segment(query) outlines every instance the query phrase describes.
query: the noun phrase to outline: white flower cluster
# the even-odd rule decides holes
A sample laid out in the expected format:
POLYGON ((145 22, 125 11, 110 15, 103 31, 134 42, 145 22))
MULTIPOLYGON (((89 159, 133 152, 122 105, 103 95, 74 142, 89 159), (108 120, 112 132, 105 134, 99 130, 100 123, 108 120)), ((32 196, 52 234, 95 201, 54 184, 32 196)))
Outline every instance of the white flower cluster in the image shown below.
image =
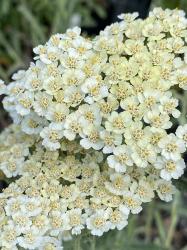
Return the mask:
POLYGON ((79 28, 70 29, 64 34, 53 35, 44 46, 40 45, 34 49, 36 62, 31 64, 28 70, 19 72, 13 75, 13 81, 7 87, 0 81, 0 93, 8 95, 3 100, 4 107, 10 114, 15 124, 8 129, 1 135, 0 158, 0 168, 8 178, 21 177, 10 185, 0 196, 0 243, 3 249, 15 249, 18 245, 27 249, 62 249, 61 241, 81 232, 85 228, 89 229, 93 235, 101 236, 105 232, 113 228, 121 229, 126 226, 129 213, 136 214, 142 210, 142 203, 151 201, 156 193, 163 201, 170 201, 175 190, 171 179, 177 179, 184 173, 185 163, 181 155, 187 150, 187 125, 179 126, 174 134, 169 131, 180 115, 179 102, 172 94, 172 89, 176 88, 187 89, 187 21, 182 10, 163 10, 156 7, 146 20, 136 19, 138 14, 123 14, 118 17, 122 20, 105 28, 95 39, 91 40, 81 37, 79 28))
POLYGON ((12 125, 2 133, 0 137, 1 141, 0 154, 0 169, 4 172, 7 177, 20 177, 10 184, 0 195, 0 245, 1 249, 14 250, 19 246, 25 249, 36 249, 45 250, 62 249, 62 241, 70 239, 74 235, 80 234, 82 230, 87 228, 93 235, 102 236, 104 232, 117 228, 119 230, 123 229, 128 223, 128 217, 130 213, 135 214, 139 213, 142 209, 142 203, 151 201, 157 193, 161 200, 170 201, 175 189, 170 181, 166 181, 159 177, 159 170, 155 169, 150 165, 144 169, 140 169, 135 166, 129 167, 125 173, 118 173, 114 170, 109 168, 105 159, 102 153, 92 149, 84 150, 77 141, 71 142, 64 140, 61 143, 61 149, 55 151, 55 152, 47 150, 42 146, 42 142, 38 141, 37 137, 31 137, 21 132, 19 126, 12 125))

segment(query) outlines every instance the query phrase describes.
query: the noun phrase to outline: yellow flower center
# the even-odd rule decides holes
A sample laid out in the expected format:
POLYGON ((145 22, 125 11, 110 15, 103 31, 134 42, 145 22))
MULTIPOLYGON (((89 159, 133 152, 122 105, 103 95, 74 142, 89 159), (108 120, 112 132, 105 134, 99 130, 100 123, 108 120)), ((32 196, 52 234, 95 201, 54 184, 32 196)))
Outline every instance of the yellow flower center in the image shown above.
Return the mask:
POLYGON ((167 171, 170 172, 171 172, 175 171, 176 167, 176 165, 173 161, 169 160, 171 161, 167 161, 166 166, 165 166, 167 171))

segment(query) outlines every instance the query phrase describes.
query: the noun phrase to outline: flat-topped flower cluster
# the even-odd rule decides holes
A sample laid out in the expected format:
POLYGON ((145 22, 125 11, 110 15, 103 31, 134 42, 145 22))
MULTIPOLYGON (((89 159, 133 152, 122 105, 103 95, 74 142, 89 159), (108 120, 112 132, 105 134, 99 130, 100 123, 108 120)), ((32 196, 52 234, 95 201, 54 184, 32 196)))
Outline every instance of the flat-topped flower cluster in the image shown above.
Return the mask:
POLYGON ((125 174, 116 172, 114 169, 110 169, 102 153, 92 149, 85 150, 80 146, 78 142, 71 142, 65 139, 61 143, 61 149, 54 151, 46 150, 36 136, 31 137, 23 133, 18 126, 12 125, 1 134, 0 139, 2 142, 0 149, 0 167, 8 177, 20 177, 10 184, 0 195, 0 243, 3 249, 17 249, 16 246, 20 246, 25 249, 40 249, 44 250, 53 249, 62 249, 62 241, 70 239, 74 235, 80 234, 82 230, 87 228, 94 235, 101 236, 103 233, 116 228, 121 231, 128 223, 127 220, 130 213, 135 214, 139 213, 142 209, 142 203, 151 201, 157 193, 161 200, 170 201, 175 190, 170 180, 166 181, 159 177, 159 170, 154 168, 150 165, 146 168, 141 169, 135 166, 129 167, 125 174))
POLYGON ((119 15, 120 21, 109 26, 91 41, 80 35, 81 30, 77 27, 70 29, 64 34, 54 34, 45 45, 40 45, 34 49, 35 60, 26 71, 22 70, 12 76, 13 80, 7 87, 0 81, 0 93, 7 95, 2 102, 15 123, 1 135, 0 158, 0 168, 8 178, 19 177, 0 195, 0 210, 2 211, 0 219, 0 243, 4 249, 15 249, 18 245, 26 249, 62 249, 61 241, 69 238, 73 234, 80 234, 85 227, 94 235, 100 236, 105 232, 113 228, 121 229, 126 226, 129 213, 138 214, 142 209, 142 203, 151 201, 156 193, 163 201, 170 201, 175 190, 171 179, 177 179, 184 173, 185 163, 182 157, 187 145, 187 125, 181 125, 175 130, 177 120, 180 116, 180 102, 173 94, 172 90, 179 88, 183 91, 187 89, 187 20, 183 11, 155 8, 146 20, 137 19, 138 13, 119 15))

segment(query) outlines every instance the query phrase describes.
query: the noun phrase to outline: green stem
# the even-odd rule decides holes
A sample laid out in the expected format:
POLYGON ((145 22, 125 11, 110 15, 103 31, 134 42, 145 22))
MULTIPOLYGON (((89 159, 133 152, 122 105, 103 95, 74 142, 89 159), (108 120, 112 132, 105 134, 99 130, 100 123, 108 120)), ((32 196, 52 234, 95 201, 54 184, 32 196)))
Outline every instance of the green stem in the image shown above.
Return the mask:
POLYGON ((145 230, 146 238, 146 242, 149 242, 150 240, 151 228, 153 219, 153 215, 154 201, 153 201, 147 206, 146 213, 146 223, 145 230))
POLYGON ((90 240, 91 244, 91 250, 96 250, 96 237, 94 236, 92 236, 90 240))
POLYGON ((166 234, 165 229, 163 224, 162 219, 159 212, 157 211, 155 211, 155 219, 157 226, 160 237, 161 244, 163 245, 165 241, 166 237, 166 234))
POLYGON ((74 243, 74 250, 81 250, 81 235, 79 235, 75 238, 74 243))
POLYGON ((127 230, 127 235, 129 242, 133 239, 135 232, 136 226, 137 216, 133 215, 135 216, 130 216, 128 223, 127 230))
POLYGON ((114 245, 114 249, 119 249, 123 244, 123 240, 122 240, 124 237, 124 230, 121 230, 117 232, 116 235, 116 236, 114 240, 115 241, 114 245))
POLYGON ((171 222, 168 232, 165 243, 165 247, 168 249, 171 249, 171 245, 172 241, 175 231, 178 219, 178 211, 177 211, 179 204, 180 198, 180 194, 178 191, 175 196, 175 198, 172 205, 171 218, 171 222))

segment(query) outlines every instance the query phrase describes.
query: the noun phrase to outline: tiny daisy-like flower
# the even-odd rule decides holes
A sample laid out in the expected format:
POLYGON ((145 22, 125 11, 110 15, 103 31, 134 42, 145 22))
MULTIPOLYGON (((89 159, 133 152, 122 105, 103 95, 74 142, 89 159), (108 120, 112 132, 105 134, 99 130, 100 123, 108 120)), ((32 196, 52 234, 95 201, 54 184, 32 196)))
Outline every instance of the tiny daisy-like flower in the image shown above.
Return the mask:
POLYGON ((181 153, 184 153, 185 151, 185 146, 184 141, 178 138, 173 134, 170 134, 160 140, 158 144, 161 150, 161 154, 167 159, 169 160, 170 159, 174 161, 176 161, 180 159, 181 157, 181 153))
POLYGON ((172 200, 172 196, 175 192, 175 188, 174 187, 171 183, 170 181, 160 180, 159 179, 157 183, 157 187, 156 191, 160 199, 165 201, 168 202, 172 200))
POLYGON ((131 120, 131 115, 127 112, 125 111, 121 113, 118 113, 114 111, 111 115, 112 116, 108 117, 108 121, 105 122, 105 126, 107 131, 112 131, 118 134, 123 134, 125 131, 125 127, 126 127, 130 126, 131 120))
POLYGON ((106 182, 105 185, 106 189, 112 193, 116 195, 122 195, 126 193, 128 191, 129 187, 129 186, 131 182, 130 176, 126 175, 124 175, 117 173, 113 173, 115 174, 111 174, 110 177, 111 182, 106 182))
POLYGON ((83 127, 87 127, 91 125, 99 126, 101 123, 102 118, 100 114, 100 110, 98 106, 96 105, 91 106, 87 104, 83 104, 85 105, 81 105, 78 110, 78 113, 80 113, 80 122, 83 127))
POLYGON ((18 237, 21 233, 18 229, 16 230, 14 226, 11 224, 5 226, 3 231, 0 237, 1 239, 1 246, 6 247, 11 249, 15 247, 17 245, 18 241, 18 237))
POLYGON ((40 133, 43 128, 44 122, 42 118, 38 116, 34 113, 32 113, 24 117, 21 123, 22 130, 27 134, 31 135, 32 134, 36 134, 40 133))
POLYGON ((64 126, 65 130, 64 131, 64 135, 67 139, 71 141, 75 139, 76 135, 80 135, 84 134, 82 132, 82 127, 80 121, 79 122, 80 114, 79 116, 76 112, 76 114, 71 114, 67 116, 64 126))
POLYGON ((131 158, 131 153, 132 153, 130 149, 125 145, 121 145, 113 149, 113 155, 108 156, 107 160, 110 167, 115 169, 117 173, 118 172, 126 172, 126 167, 128 166, 132 166, 133 164, 133 162, 131 158))
POLYGON ((121 145, 122 141, 122 135, 109 132, 105 130, 101 130, 103 131, 100 131, 100 137, 104 142, 103 153, 106 154, 112 153, 115 148, 115 146, 121 145))
POLYGON ((70 224, 72 234, 78 235, 79 234, 80 234, 82 229, 84 229, 84 219, 82 214, 82 210, 79 208, 74 208, 76 209, 72 209, 68 212, 69 222, 69 226, 70 224))
POLYGON ((102 83, 100 78, 98 79, 93 77, 86 80, 84 84, 83 84, 81 88, 84 93, 89 95, 85 98, 85 102, 91 104, 95 101, 102 100, 100 99, 104 98, 108 96, 108 90, 107 86, 106 86, 102 83))
POLYGON ((54 102, 49 106, 46 116, 46 118, 54 123, 60 127, 58 128, 62 128, 64 124, 66 116, 69 114, 69 109, 65 104, 61 103, 54 103, 54 102))
POLYGON ((21 158, 15 159, 11 157, 7 160, 7 161, 0 164, 0 168, 5 174, 8 178, 14 177, 18 175, 20 172, 20 170, 23 164, 24 160, 24 158, 21 158))
POLYGON ((142 179, 140 179, 139 183, 134 182, 131 188, 131 190, 133 190, 136 194, 139 199, 143 202, 149 202, 154 198, 154 194, 153 189, 149 183, 149 182, 142 179))
POLYGON ((103 210, 98 210, 95 214, 91 215, 88 219, 87 217, 86 224, 88 229, 91 230, 91 234, 94 235, 98 236, 102 236, 104 232, 110 231, 109 230, 111 226, 111 222, 109 220, 109 211, 103 210))
POLYGON ((166 92, 165 95, 160 98, 160 101, 161 105, 159 107, 160 112, 164 114, 164 113, 167 114, 172 114, 173 117, 178 118, 180 115, 180 111, 177 109, 176 108, 178 105, 178 100, 173 98, 170 97, 172 97, 172 93, 170 92, 166 92))
POLYGON ((72 227, 69 224, 69 219, 67 213, 61 213, 63 212, 56 210, 58 211, 53 211, 51 214, 50 218, 49 219, 51 227, 51 229, 52 229, 50 234, 52 235, 50 236, 57 236, 64 231, 68 230, 72 227))
POLYGON ((113 210, 111 208, 110 216, 109 214, 111 225, 111 229, 113 229, 117 228, 118 230, 122 230, 123 228, 127 226, 128 223, 127 218, 128 220, 128 215, 123 213, 117 209, 113 210))
POLYGON ((39 247, 41 245, 42 241, 42 236, 40 235, 37 234, 39 233, 34 233, 34 232, 30 230, 22 236, 18 237, 18 244, 22 247, 26 249, 35 249, 39 247))
POLYGON ((90 126, 83 129, 83 134, 84 135, 80 136, 84 138, 80 140, 80 144, 83 148, 87 149, 92 148, 96 150, 98 150, 102 148, 104 144, 101 140, 99 134, 100 131, 102 131, 102 128, 97 129, 97 128, 93 126, 90 126))
POLYGON ((47 112, 48 111, 48 107, 51 105, 52 101, 52 96, 51 96, 48 94, 44 92, 38 92, 35 96, 35 100, 33 105, 34 107, 35 112, 40 116, 44 116, 47 112))
POLYGON ((16 109, 18 113, 19 114, 23 116, 28 115, 30 112, 33 105, 33 101, 34 97, 32 93, 28 92, 25 92, 19 95, 19 97, 18 102, 16 106, 16 109))
POLYGON ((187 23, 184 11, 155 8, 145 20, 139 18, 137 13, 119 15, 121 20, 106 27, 92 40, 80 35, 81 29, 77 27, 68 30, 63 34, 52 35, 48 42, 34 48, 35 58, 27 70, 18 71, 7 86, 0 79, 0 94, 7 95, 3 101, 4 108, 8 111, 14 123, 0 134, 0 169, 10 182, 0 195, 0 246, 1 250, 34 249, 62 249, 63 241, 72 239, 72 235, 80 234, 87 229, 94 235, 100 236, 112 229, 121 230, 128 224, 128 214, 138 214, 142 209, 143 203, 151 202, 156 193, 162 201, 170 202, 176 190, 172 182, 184 173, 185 163, 183 159, 187 144, 187 126, 184 122, 183 93, 187 88, 186 51, 187 23))
POLYGON ((29 231, 32 224, 32 223, 31 219, 26 215, 22 215, 24 214, 17 212, 19 213, 17 213, 14 215, 12 215, 13 223, 14 224, 16 229, 17 229, 22 233, 24 233, 28 231, 28 229, 29 231))
POLYGON ((142 142, 142 145, 138 146, 134 146, 133 149, 132 158, 134 162, 138 167, 145 168, 151 163, 151 164, 155 162, 156 158, 156 153, 154 148, 151 144, 142 142))
POLYGON ((142 203, 138 196, 134 194, 129 192, 129 195, 128 193, 123 196, 123 200, 124 202, 123 204, 119 206, 120 211, 124 212, 123 213, 128 215, 130 211, 133 214, 137 214, 142 210, 141 203, 142 203))
POLYGON ((177 179, 184 173, 185 163, 183 159, 180 159, 176 161, 170 160, 172 159, 159 158, 155 163, 155 167, 159 169, 160 169, 160 175, 163 179, 168 181, 172 179, 177 179))
POLYGON ((47 147, 51 150, 55 150, 59 148, 60 148, 59 138, 60 140, 63 136, 63 133, 56 124, 51 123, 49 126, 50 127, 45 127, 41 132, 40 134, 43 139, 43 140, 42 144, 47 147))

